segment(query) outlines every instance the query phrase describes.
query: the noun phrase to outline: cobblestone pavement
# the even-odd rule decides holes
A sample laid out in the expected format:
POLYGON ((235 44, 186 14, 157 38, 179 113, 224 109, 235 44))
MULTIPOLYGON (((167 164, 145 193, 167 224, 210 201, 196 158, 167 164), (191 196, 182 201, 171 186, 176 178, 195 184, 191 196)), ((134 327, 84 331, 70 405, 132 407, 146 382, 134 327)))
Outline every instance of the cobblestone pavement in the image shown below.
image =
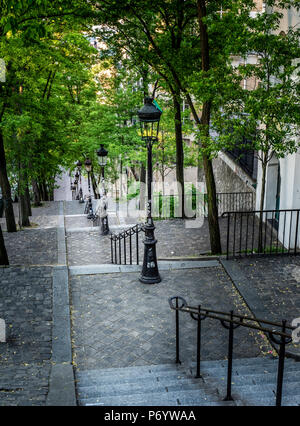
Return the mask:
MULTIPOLYGON (((155 221, 155 236, 157 240, 156 250, 158 258, 162 259, 176 257, 198 257, 204 254, 210 253, 210 239, 207 219, 205 219, 202 227, 196 228, 186 228, 186 221, 178 219, 155 221)), ((111 248, 109 236, 104 237, 100 236, 99 232, 92 231, 84 236, 81 232, 67 233, 70 265, 98 264, 111 263, 111 248)), ((227 230, 227 218, 219 218, 221 241, 223 252, 226 252, 227 230)), ((143 239, 144 235, 142 231, 139 235, 139 259, 142 259, 144 250, 143 239)), ((136 239, 134 235, 132 239, 132 248, 134 260, 136 258, 136 239)), ((127 238, 126 242, 127 260, 129 264, 129 239, 127 238)), ((124 262, 124 240, 122 240, 121 248, 122 252, 121 256, 124 262)), ((127 229, 135 224, 122 223, 123 229, 127 229)), ((113 229, 113 233, 119 233, 122 229, 113 229)), ((116 246, 118 258, 119 256, 119 242, 116 246)), ((114 226, 115 220, 110 216, 110 221, 114 226)), ((233 235, 231 235, 230 242, 231 247, 233 244, 233 235)), ((70 218, 75 226, 76 218, 70 218)), ((246 242, 242 240, 242 247, 246 242)), ((238 238, 238 234, 235 235, 236 239, 238 238)))
MULTIPOLYGON (((32 216, 54 216, 59 215, 59 207, 60 203, 57 201, 44 201, 46 202, 42 202, 42 206, 38 207, 36 207, 32 206, 32 216)), ((18 219, 19 215, 19 204, 14 202, 13 206, 16 219, 18 219)))
MULTIPOLYGON (((191 304, 201 303, 203 307, 228 310, 233 309, 239 312, 249 313, 241 298, 234 289, 222 267, 187 270, 179 270, 162 273, 162 283, 150 286, 140 284, 137 273, 112 274, 75 276, 71 278, 72 317, 74 353, 74 361, 79 369, 118 367, 167 363, 172 363, 175 358, 175 314, 169 307, 168 298, 177 295, 184 297, 191 304)), ((228 332, 217 322, 207 319, 202 324, 202 359, 222 359, 226 357, 228 332)), ((243 357, 258 356, 270 349, 262 337, 241 327, 236 333, 234 352, 235 357, 243 357)), ((181 328, 181 361, 195 360, 196 344, 196 323, 189 315, 181 314, 180 320, 181 328)))
MULTIPOLYGON (((246 286, 252 290, 255 295, 254 302, 256 302, 255 308, 260 310, 260 312, 264 314, 263 318, 272 321, 281 322, 284 318, 290 323, 296 318, 300 318, 300 256, 288 256, 266 257, 261 258, 245 258, 234 261, 239 267, 243 275, 243 282, 239 285, 246 286)), ((288 345, 297 349, 300 356, 300 344, 296 345, 288 345)))
MULTIPOLYGON (((57 227, 59 222, 59 202, 43 202, 43 205, 40 207, 32 207, 32 216, 29 218, 30 220, 31 227, 26 229, 38 228, 42 228, 44 229, 48 228, 57 227)), ((18 203, 14 203, 13 206, 15 215, 15 219, 17 224, 19 223, 19 207, 18 203)), ((5 231, 7 230, 5 217, 0 218, 0 222, 2 230, 5 231)))
MULTIPOLYGON (((158 258, 184 257, 195 257, 210 251, 210 244, 207 220, 206 219, 202 228, 186 229, 184 221, 180 220, 165 220, 156 222, 155 236, 157 240, 157 254, 158 258)), ((67 233, 67 237, 69 260, 70 265, 98 264, 111 263, 111 244, 109 236, 102 237, 97 230, 92 230, 87 233, 77 232, 67 233)), ((139 235, 139 260, 143 259, 144 246, 143 241, 144 235, 142 231, 139 235)), ((222 233, 223 247, 226 246, 225 219, 220 219, 220 226, 223 231, 222 233)), ((136 253, 136 241, 135 236, 132 239, 132 247, 133 253, 136 253)), ((126 244, 127 258, 129 264, 129 240, 128 238, 126 244)), ((114 231, 116 233, 121 232, 122 228, 114 231)), ((122 241, 122 259, 123 257, 123 245, 124 241, 122 241)), ((118 242, 115 250, 119 250, 118 242)), ((134 262, 137 255, 133 254, 134 262)), ((124 223, 124 229, 129 228, 124 223)))
POLYGON ((3 235, 9 259, 11 265, 53 265, 57 263, 57 231, 54 227, 50 229, 31 229, 15 232, 17 233, 10 233, 4 232, 3 235))
POLYGON ((0 405, 45 405, 48 388, 52 342, 52 267, 12 267, 6 268, 0 267, 0 317, 6 320, 7 343, 0 343, 0 405))

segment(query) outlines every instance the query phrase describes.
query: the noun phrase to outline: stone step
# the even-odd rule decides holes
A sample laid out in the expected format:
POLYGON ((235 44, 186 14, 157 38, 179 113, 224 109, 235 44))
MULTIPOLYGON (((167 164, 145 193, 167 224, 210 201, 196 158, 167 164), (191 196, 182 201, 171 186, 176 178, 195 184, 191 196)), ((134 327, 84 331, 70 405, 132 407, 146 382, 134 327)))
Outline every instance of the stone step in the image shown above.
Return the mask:
MULTIPOLYGON (((128 372, 132 373, 136 371, 138 373, 149 370, 154 371, 159 371, 169 369, 185 369, 188 367, 196 367, 196 363, 187 363, 183 362, 182 364, 171 363, 167 364, 138 366, 126 367, 121 369, 117 368, 96 369, 88 370, 78 370, 77 373, 78 376, 84 375, 84 376, 97 374, 106 375, 110 375, 113 373, 119 373, 122 371, 125 375, 127 371, 128 372)), ((246 358, 234 359, 233 364, 236 366, 246 366, 269 365, 273 363, 277 364, 277 359, 273 359, 261 357, 255 358, 246 358)), ((218 360, 208 361, 204 360, 206 361, 201 361, 201 366, 206 368, 227 367, 227 360, 218 360)), ((290 359, 286 359, 285 364, 297 364, 294 360, 290 359)), ((299 363, 299 369, 300 367, 300 361, 299 363)))
MULTIPOLYGON (((276 383, 277 379, 277 371, 276 374, 261 374, 253 375, 255 374, 247 375, 234 375, 232 378, 232 385, 256 385, 260 386, 262 384, 269 384, 276 383)), ((284 371, 284 383, 295 382, 300 383, 300 371, 284 371)), ((203 373, 203 377, 205 381, 208 381, 214 377, 218 379, 222 383, 227 383, 227 372, 220 376, 212 376, 208 374, 203 373)))
MULTIPOLYGON (((273 363, 278 364, 278 358, 271 357, 253 357, 251 358, 239 358, 233 359, 233 366, 249 366, 266 365, 270 365, 273 363)), ((201 365, 208 368, 213 367, 227 367, 228 360, 212 360, 214 361, 201 360, 201 365)), ((289 364, 295 365, 293 364, 299 365, 300 370, 300 363, 291 358, 285 358, 285 365, 291 365, 289 364)), ((196 362, 192 362, 187 364, 188 366, 192 367, 196 367, 196 362)), ((187 365, 184 362, 182 365, 187 365)))
POLYGON ((168 370, 166 371, 162 371, 158 373, 143 373, 139 376, 135 374, 129 375, 122 375, 124 374, 109 376, 105 376, 85 377, 77 378, 77 381, 80 387, 95 386, 102 386, 106 385, 108 386, 121 384, 140 383, 144 383, 160 380, 160 382, 164 382, 166 380, 181 380, 187 378, 186 372, 181 371, 177 372, 177 371, 168 370))
POLYGON ((76 374, 79 379, 83 377, 86 378, 109 378, 130 376, 131 377, 140 377, 146 375, 151 375, 159 373, 170 372, 174 373, 178 372, 182 373, 184 370, 184 368, 178 364, 172 364, 152 365, 138 366, 119 368, 98 369, 88 370, 79 370, 76 374))
MULTIPOLYGON (((157 365, 82 371, 76 373, 78 394, 80 405, 151 406, 210 405, 214 406, 221 405, 275 405, 276 395, 278 359, 262 358, 247 358, 233 360, 232 391, 235 401, 230 403, 222 401, 226 394, 227 374, 227 360, 201 362, 201 373, 204 379, 195 379, 196 363, 179 365, 173 364, 157 365)), ((300 405, 300 364, 292 359, 286 359, 283 389, 283 405, 300 405)))
MULTIPOLYGON (((239 406, 275 406, 276 404, 276 398, 275 396, 270 398, 266 397, 255 396, 249 395, 251 396, 247 396, 247 398, 243 399, 237 399, 236 401, 236 405, 239 406)), ((284 406, 299 406, 300 404, 300 397, 298 396, 292 396, 288 395, 290 396, 283 396, 281 405, 284 406)))
MULTIPOLYGON (((96 374, 106 375, 110 375, 114 373, 120 374, 121 370, 125 375, 127 371, 131 373, 131 374, 135 372, 139 373, 150 370, 153 371, 158 371, 170 369, 174 369, 175 368, 179 370, 187 369, 189 367, 195 368, 197 363, 187 363, 183 362, 182 364, 168 363, 170 364, 153 365, 137 366, 122 368, 123 369, 115 368, 100 369, 86 370, 81 370, 77 371, 77 375, 92 376, 96 374)), ((240 366, 244 367, 249 366, 249 367, 254 366, 254 367, 268 365, 277 365, 279 359, 260 357, 254 358, 241 358, 233 360, 233 366, 239 367, 240 366)), ((206 361, 201 361, 201 367, 208 369, 221 368, 227 368, 227 360, 218 360, 208 361, 204 360, 206 361)), ((300 362, 296 362, 294 359, 286 358, 285 365, 296 365, 300 370, 300 362)))
MULTIPOLYGON (((135 367, 129 367, 120 369, 112 368, 113 369, 81 371, 77 372, 77 379, 82 385, 110 383, 122 383, 125 379, 129 382, 143 378, 151 377, 166 376, 180 378, 183 376, 194 376, 196 372, 196 368, 188 368, 184 366, 179 366, 175 364, 168 364, 164 365, 135 367)), ((253 365, 233 365, 233 378, 241 376, 251 376, 268 375, 276 377, 277 373, 277 361, 270 361, 267 363, 264 361, 255 366, 253 365)), ((227 363, 218 364, 212 363, 203 363, 201 365, 201 374, 216 377, 226 377, 227 373, 227 363)), ((292 361, 285 364, 285 372, 293 372, 298 373, 300 370, 300 364, 292 361)))
MULTIPOLYGON (((236 394, 240 397, 248 398, 249 397, 258 395, 261 396, 271 397, 276 394, 276 382, 269 384, 250 385, 246 385, 240 384, 232 385, 232 393, 236 394)), ((299 382, 295 382, 291 383, 283 383, 283 391, 285 396, 300 396, 300 386, 299 382)), ((226 385, 220 384, 218 388, 221 394, 226 393, 226 385)))
MULTIPOLYGON (((203 383, 201 379, 182 379, 171 378, 173 379, 164 378, 161 382, 154 378, 141 378, 138 382, 134 381, 130 383, 129 381, 114 384, 91 386, 79 386, 78 394, 81 399, 101 397, 102 398, 109 396, 115 397, 123 395, 127 395, 155 393, 159 392, 163 393, 167 392, 197 389, 202 392, 203 383)), ((250 383, 250 384, 245 383, 245 377, 237 377, 232 383, 232 392, 237 395, 239 399, 248 398, 252 396, 255 398, 260 397, 274 399, 276 391, 276 378, 267 376, 262 381, 258 375, 256 378, 257 384, 250 383)), ((283 385, 284 395, 290 395, 294 397, 300 393, 299 378, 297 383, 292 377, 293 372, 288 373, 283 385), (294 381, 289 383, 288 378, 294 381)), ((226 379, 222 382, 218 377, 218 383, 214 383, 219 390, 220 395, 226 395, 226 379)))
POLYGON ((176 391, 161 393, 161 392, 145 394, 138 394, 123 396, 115 396, 100 398, 94 398, 82 399, 79 404, 84 405, 115 406, 184 406, 215 405, 236 405, 232 402, 227 402, 209 397, 201 390, 187 390, 185 391, 176 391))
MULTIPOLYGON (((242 376, 264 374, 276 374, 278 367, 277 363, 272 364, 268 365, 246 366, 237 366, 233 365, 232 370, 232 376, 242 376)), ((209 367, 201 366, 201 373, 210 375, 215 377, 218 376, 225 376, 227 373, 227 367, 215 367, 213 366, 209 367)), ((285 365, 285 371, 296 371, 294 372, 300 371, 300 365, 295 364, 285 365)), ((195 371, 195 367, 192 371, 194 373, 195 371)))
POLYGON ((152 381, 139 382, 110 385, 83 387, 79 387, 78 391, 78 395, 82 398, 86 398, 95 397, 104 398, 110 396, 132 395, 136 394, 163 393, 175 391, 192 390, 201 390, 201 382, 196 383, 188 379, 178 380, 174 379, 169 381, 164 382, 152 381))
MULTIPOLYGON (((82 377, 78 381, 81 390, 85 390, 91 387, 104 391, 105 387, 117 387, 121 389, 122 386, 131 386, 136 385, 145 387, 152 384, 167 386, 176 382, 190 381, 192 383, 199 383, 199 379, 195 379, 194 376, 186 375, 185 371, 172 372, 172 370, 162 371, 165 374, 151 374, 144 376, 120 376, 107 378, 107 377, 102 378, 82 377)), ((276 383, 277 377, 277 371, 268 374, 232 375, 232 384, 237 385, 256 385, 276 383)), ((284 383, 293 382, 300 382, 300 371, 289 371, 287 368, 284 375, 284 383)), ((202 371, 205 381, 208 381, 213 378, 217 378, 220 383, 227 383, 227 371, 224 371, 219 374, 210 375, 210 374, 202 371)))

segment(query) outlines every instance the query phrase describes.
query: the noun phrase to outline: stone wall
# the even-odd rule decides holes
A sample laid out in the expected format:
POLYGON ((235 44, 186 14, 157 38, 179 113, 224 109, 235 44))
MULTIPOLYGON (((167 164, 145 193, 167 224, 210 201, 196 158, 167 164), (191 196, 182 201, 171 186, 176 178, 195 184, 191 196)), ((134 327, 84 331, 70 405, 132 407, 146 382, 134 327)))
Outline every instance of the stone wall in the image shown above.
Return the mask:
MULTIPOLYGON (((249 186, 246 181, 241 179, 220 157, 213 160, 213 166, 216 184, 217 191, 222 193, 227 192, 251 192, 255 193, 254 188, 249 186)), ((247 181, 246 176, 245 174, 245 178, 247 181)))

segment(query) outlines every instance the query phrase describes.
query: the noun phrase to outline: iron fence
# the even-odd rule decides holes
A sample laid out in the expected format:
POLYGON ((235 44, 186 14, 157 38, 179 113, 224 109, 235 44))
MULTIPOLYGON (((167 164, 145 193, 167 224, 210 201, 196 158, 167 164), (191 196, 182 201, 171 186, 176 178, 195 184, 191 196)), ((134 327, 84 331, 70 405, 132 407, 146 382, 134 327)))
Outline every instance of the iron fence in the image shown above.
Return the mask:
POLYGON ((140 261, 139 250, 140 246, 139 235, 144 229, 142 224, 138 224, 117 234, 113 234, 110 236, 111 244, 111 262, 114 264, 125 264, 133 265, 134 259, 137 265, 140 261))
POLYGON ((227 260, 231 257, 254 255, 269 255, 298 254, 300 249, 299 214, 300 210, 294 209, 288 209, 284 210, 243 211, 239 212, 232 211, 223 213, 222 217, 227 218, 227 233, 226 254, 227 260))
POLYGON ((171 309, 176 311, 175 324, 176 322, 176 363, 181 363, 180 358, 179 323, 179 311, 189 313, 192 319, 197 321, 197 333, 196 378, 201 378, 200 364, 201 360, 201 322, 207 318, 219 320, 222 326, 227 329, 229 333, 228 338, 228 352, 227 375, 227 392, 224 400, 227 401, 233 400, 232 393, 232 376, 233 354, 233 346, 234 330, 240 326, 260 331, 268 335, 273 344, 280 345, 276 349, 279 355, 278 362, 277 379, 276 402, 276 406, 281 406, 282 398, 283 375, 284 371, 284 364, 286 353, 286 345, 292 342, 292 336, 289 332, 297 328, 288 325, 286 319, 279 323, 273 322, 247 316, 236 314, 233 311, 225 312, 202 308, 201 305, 195 306, 188 306, 184 298, 176 296, 169 299, 169 304, 171 309))

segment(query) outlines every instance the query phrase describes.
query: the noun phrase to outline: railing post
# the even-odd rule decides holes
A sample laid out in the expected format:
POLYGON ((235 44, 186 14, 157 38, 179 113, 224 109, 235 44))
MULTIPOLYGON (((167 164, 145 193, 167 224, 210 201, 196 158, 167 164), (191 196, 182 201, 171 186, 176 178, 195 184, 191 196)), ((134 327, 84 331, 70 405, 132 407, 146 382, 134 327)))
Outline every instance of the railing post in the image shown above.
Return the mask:
POLYGON ((111 243, 111 263, 113 264, 114 263, 113 254, 113 241, 112 237, 110 237, 111 243))
POLYGON ((176 297, 176 363, 182 364, 181 363, 179 356, 179 313, 178 306, 179 308, 178 301, 178 297, 176 297))
POLYGON ((130 240, 129 242, 130 250, 130 265, 132 265, 132 234, 130 231, 130 238, 129 236, 130 240))
POLYGON ((229 257, 229 238, 230 222, 230 214, 228 214, 227 219, 227 247, 226 251, 227 249, 226 258, 228 261, 229 257))
POLYGON ((298 235, 299 219, 299 210, 297 212, 296 221, 295 238, 295 242, 294 253, 296 256, 297 252, 297 247, 298 235))
POLYGON ((201 340, 201 317, 200 313, 201 311, 201 307, 199 304, 198 309, 197 330, 197 367, 196 378, 201 378, 200 371, 200 366, 201 340))
POLYGON ((233 399, 231 395, 231 391, 232 371, 233 349, 233 337, 234 327, 232 322, 233 320, 233 311, 230 312, 230 316, 231 320, 229 326, 229 333, 228 354, 228 360, 227 381, 227 394, 225 398, 224 397, 224 401, 232 401, 233 399))
MULTIPOLYGON (((284 371, 285 351, 285 349, 286 341, 284 336, 282 336, 281 339, 279 351, 278 370, 277 377, 277 381, 276 402, 276 406, 281 406, 282 396, 283 375, 284 371)), ((285 333, 286 327, 286 320, 282 320, 282 332, 285 333)))
POLYGON ((139 237, 138 224, 136 227, 136 257, 137 265, 139 265, 139 237))

